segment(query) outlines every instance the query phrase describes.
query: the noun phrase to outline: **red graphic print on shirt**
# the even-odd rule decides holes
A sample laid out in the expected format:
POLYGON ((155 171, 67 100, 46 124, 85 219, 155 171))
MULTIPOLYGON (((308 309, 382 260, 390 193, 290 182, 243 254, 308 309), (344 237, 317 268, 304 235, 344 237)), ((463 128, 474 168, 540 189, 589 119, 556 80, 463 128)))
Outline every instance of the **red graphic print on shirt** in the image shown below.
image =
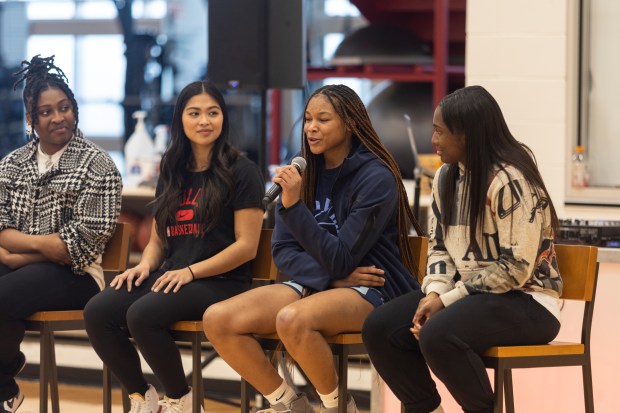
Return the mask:
POLYGON ((179 208, 176 214, 176 224, 167 226, 166 233, 168 237, 174 237, 188 235, 203 235, 203 228, 201 223, 196 221, 197 219, 196 209, 198 206, 198 198, 203 188, 198 188, 195 192, 194 188, 189 188, 185 193, 180 203, 179 208))

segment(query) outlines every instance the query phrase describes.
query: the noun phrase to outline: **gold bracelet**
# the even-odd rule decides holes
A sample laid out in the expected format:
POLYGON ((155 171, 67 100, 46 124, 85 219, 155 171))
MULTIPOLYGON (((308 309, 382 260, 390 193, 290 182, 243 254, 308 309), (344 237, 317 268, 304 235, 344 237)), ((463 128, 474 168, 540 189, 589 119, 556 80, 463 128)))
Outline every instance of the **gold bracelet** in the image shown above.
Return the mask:
POLYGON ((188 265, 187 267, 189 270, 192 276, 192 280, 195 280, 196 278, 194 273, 191 268, 192 267, 188 265))

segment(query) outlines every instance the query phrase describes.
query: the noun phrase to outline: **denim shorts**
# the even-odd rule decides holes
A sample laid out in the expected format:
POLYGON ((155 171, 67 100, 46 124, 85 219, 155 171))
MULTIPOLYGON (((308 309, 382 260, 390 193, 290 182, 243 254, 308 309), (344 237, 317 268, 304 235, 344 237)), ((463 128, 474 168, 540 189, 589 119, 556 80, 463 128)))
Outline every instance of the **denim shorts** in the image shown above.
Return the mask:
MULTIPOLYGON (((381 292, 375 288, 360 286, 354 286, 352 287, 346 287, 354 290, 363 298, 376 308, 382 305, 385 301, 383 296, 381 292)), ((286 285, 296 291, 300 296, 304 295, 304 290, 308 290, 308 288, 303 286, 300 284, 293 281, 287 281, 282 284, 286 285)))

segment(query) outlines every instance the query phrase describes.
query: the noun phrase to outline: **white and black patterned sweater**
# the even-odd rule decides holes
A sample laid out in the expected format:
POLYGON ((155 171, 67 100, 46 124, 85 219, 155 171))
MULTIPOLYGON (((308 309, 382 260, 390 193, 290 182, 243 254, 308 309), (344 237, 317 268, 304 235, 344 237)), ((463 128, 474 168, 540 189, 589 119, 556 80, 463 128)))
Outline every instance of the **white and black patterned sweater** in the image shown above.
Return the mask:
MULTIPOLYGON (((56 165, 43 174, 39 173, 37 162, 37 139, 14 151, 0 161, 0 231, 10 227, 27 234, 45 235, 57 232, 66 244, 72 260, 72 271, 77 274, 85 274, 84 269, 97 261, 114 230, 119 215, 121 202, 122 179, 113 161, 107 153, 93 143, 85 140, 81 131, 78 128, 56 165)), ((97 280, 100 285, 103 280, 97 280)))

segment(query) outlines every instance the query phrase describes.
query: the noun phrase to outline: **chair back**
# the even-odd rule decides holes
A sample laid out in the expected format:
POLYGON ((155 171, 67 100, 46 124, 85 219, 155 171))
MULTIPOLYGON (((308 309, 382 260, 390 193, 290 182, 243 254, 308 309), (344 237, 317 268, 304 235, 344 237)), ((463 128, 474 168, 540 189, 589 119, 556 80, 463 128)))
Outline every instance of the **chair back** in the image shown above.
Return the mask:
POLYGON ((421 284, 426 272, 426 268, 428 249, 428 238, 423 236, 408 236, 409 245, 413 254, 414 262, 416 263, 418 270, 418 274, 416 274, 418 282, 421 284))
POLYGON ((270 280, 275 280, 278 272, 274 262, 273 263, 271 248, 271 238, 273 230, 271 229, 262 229, 261 231, 259 243, 256 256, 251 262, 251 270, 253 279, 270 280))
POLYGON ((561 298, 566 299, 584 301, 592 301, 594 297, 595 285, 595 281, 597 273, 597 257, 598 249, 592 246, 555 244, 556 258, 563 283, 563 290, 561 298))
POLYGON ((117 274, 123 272, 127 269, 129 257, 130 245, 130 238, 131 224, 124 222, 118 222, 112 236, 107 243, 102 256, 102 267, 104 271, 113 272, 117 274))

